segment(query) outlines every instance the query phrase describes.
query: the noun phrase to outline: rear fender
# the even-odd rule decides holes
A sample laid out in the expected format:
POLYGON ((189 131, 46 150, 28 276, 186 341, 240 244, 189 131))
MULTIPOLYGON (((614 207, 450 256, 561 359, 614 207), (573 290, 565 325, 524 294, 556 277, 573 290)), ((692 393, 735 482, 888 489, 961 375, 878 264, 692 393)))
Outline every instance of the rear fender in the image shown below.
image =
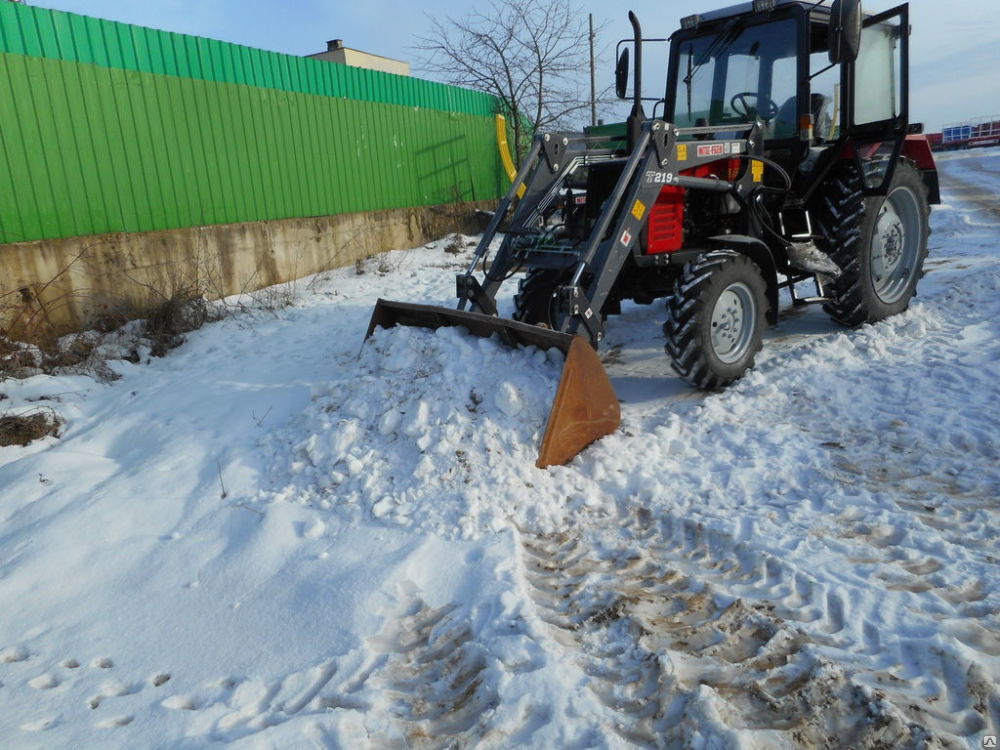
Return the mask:
POLYGON ((907 135, 902 148, 902 155, 913 161, 917 168, 921 170, 932 169, 937 169, 928 139, 925 135, 907 135))
POLYGON ((779 290, 777 276, 777 267, 770 249, 759 239, 744 235, 719 235, 708 239, 716 248, 734 250, 750 258, 759 268, 766 286, 768 309, 766 319, 770 325, 776 325, 778 321, 779 297, 779 290))
POLYGON ((938 175, 933 155, 928 138, 924 135, 906 135, 901 154, 912 161, 920 172, 924 183, 927 188, 928 203, 937 204, 941 203, 938 175))
MULTIPOLYGON (((937 204, 941 203, 938 174, 932 150, 927 136, 922 134, 909 134, 905 139, 900 150, 900 155, 912 162, 919 171, 927 190, 928 203, 937 204)), ((842 158, 849 159, 858 159, 857 153, 854 147, 848 144, 843 153, 842 158)), ((868 145, 869 153, 874 153, 883 144, 877 142, 868 145)))

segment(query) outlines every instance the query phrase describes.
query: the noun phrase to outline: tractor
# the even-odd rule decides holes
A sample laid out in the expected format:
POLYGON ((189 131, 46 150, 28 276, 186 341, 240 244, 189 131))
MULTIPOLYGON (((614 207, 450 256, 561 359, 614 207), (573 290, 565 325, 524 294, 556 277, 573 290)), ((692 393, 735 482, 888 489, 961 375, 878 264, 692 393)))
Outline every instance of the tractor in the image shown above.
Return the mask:
POLYGON ((695 388, 714 390, 727 386, 753 368, 766 326, 777 324, 780 289, 786 289, 794 304, 818 303, 837 323, 853 327, 905 311, 915 292, 927 251, 929 204, 940 202, 936 168, 926 139, 908 117, 908 3, 875 15, 865 15, 858 0, 756 0, 684 18, 671 37, 664 95, 645 98, 642 85, 643 36, 638 18, 629 12, 634 38, 621 42, 615 72, 616 94, 633 102, 626 123, 576 132, 539 132, 483 236, 468 269, 457 277, 457 310, 379 300, 369 325, 461 325, 478 335, 497 335, 509 345, 557 346, 568 355, 537 465, 564 463, 591 441, 617 428, 618 404, 595 351, 604 337, 607 316, 619 314, 623 299, 646 304, 665 299, 665 351, 672 368, 695 388), (497 317, 496 295, 502 284, 521 273, 512 320, 497 317), (499 232, 503 238, 491 259, 490 248, 499 232), (584 189, 585 200, 566 199, 584 189))

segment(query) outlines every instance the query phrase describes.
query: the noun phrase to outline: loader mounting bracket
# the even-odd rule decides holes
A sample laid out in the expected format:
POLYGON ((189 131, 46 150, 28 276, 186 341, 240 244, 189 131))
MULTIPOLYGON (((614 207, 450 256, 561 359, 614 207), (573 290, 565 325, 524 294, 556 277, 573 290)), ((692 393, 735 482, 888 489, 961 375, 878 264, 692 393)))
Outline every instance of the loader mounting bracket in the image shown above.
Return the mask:
POLYGON ((591 342, 596 349, 604 334, 601 316, 594 311, 591 302, 580 285, 574 284, 560 286, 558 291, 560 308, 571 317, 579 321, 586 328, 591 342))
POLYGON ((551 172, 556 173, 564 166, 565 159, 563 157, 569 142, 567 137, 560 133, 547 133, 542 136, 542 149, 551 172))
POLYGON ((472 309, 488 315, 497 315, 497 310, 495 302, 491 296, 486 293, 478 279, 468 273, 456 275, 456 291, 458 299, 463 303, 467 300, 472 303, 472 309))
POLYGON ((651 135, 656 155, 657 162, 660 167, 666 167, 673 152, 674 144, 676 140, 676 134, 674 129, 667 127, 666 123, 659 121, 654 121, 651 128, 651 135))

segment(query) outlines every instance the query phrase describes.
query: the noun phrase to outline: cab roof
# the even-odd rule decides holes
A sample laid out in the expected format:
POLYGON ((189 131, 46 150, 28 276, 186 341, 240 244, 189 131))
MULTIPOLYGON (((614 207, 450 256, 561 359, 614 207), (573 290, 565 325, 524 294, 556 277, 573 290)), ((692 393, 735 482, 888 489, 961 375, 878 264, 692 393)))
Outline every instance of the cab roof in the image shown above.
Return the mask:
MULTIPOLYGON (((709 23, 735 16, 747 15, 754 12, 754 4, 751 0, 716 10, 696 14, 700 23, 709 23)), ((776 0, 774 9, 790 6, 799 6, 808 10, 812 9, 829 12, 832 0, 822 0, 818 3, 814 0, 776 0)))

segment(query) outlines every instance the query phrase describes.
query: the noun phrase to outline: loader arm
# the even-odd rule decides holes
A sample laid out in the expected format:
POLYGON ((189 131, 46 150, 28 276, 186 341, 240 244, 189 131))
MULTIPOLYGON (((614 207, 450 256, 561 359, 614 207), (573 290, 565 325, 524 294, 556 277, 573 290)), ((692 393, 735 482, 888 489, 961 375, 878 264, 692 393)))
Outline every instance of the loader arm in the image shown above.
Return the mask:
POLYGON ((740 129, 728 126, 679 129, 661 120, 647 120, 642 124, 634 146, 628 154, 603 142, 607 137, 563 133, 537 134, 527 159, 482 237, 468 269, 457 277, 458 308, 496 315, 496 295, 502 284, 524 266, 551 268, 568 272, 568 283, 560 285, 558 331, 586 336, 595 348, 605 336, 600 312, 629 255, 639 251, 638 240, 649 219, 650 209, 665 186, 730 193, 741 200, 755 189, 754 171, 747 168, 736 182, 687 176, 681 173, 722 158, 749 158, 762 152, 759 124, 751 123, 740 129), (618 177, 587 237, 581 240, 560 239, 542 223, 547 209, 566 188, 567 181, 577 168, 598 165, 622 165, 618 177), (512 215, 496 255, 488 259, 503 217, 513 202, 515 186, 526 181, 527 189, 512 215), (739 140, 713 141, 703 144, 679 141, 686 136, 716 136, 743 131, 739 140), (478 267, 484 266, 482 282, 474 276, 478 267))

